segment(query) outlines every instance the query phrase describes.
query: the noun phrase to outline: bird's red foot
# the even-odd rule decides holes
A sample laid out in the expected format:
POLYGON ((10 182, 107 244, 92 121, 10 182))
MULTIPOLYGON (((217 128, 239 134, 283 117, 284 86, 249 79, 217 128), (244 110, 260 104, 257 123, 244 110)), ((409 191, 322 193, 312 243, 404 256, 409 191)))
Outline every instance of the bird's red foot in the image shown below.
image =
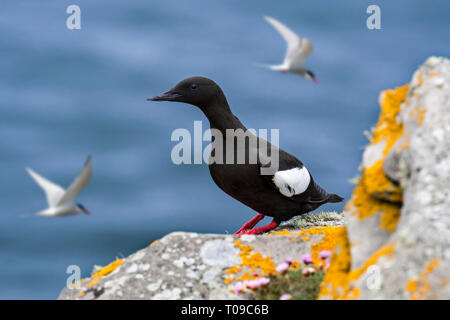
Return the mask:
POLYGON ((258 222, 264 218, 264 215, 259 213, 257 215, 245 224, 237 231, 233 234, 235 235, 239 235, 246 234, 246 232, 254 227, 258 222))
POLYGON ((280 224, 273 220, 271 223, 265 226, 253 229, 239 234, 244 234, 255 235, 260 234, 264 232, 269 231, 277 227, 280 224))

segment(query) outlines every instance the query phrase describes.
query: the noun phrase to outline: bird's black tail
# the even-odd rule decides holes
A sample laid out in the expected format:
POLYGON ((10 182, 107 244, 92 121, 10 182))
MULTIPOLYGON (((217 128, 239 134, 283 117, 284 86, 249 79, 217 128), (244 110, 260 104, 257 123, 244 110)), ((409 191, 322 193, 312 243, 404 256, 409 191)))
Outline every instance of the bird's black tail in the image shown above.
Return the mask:
POLYGON ((341 197, 336 194, 330 194, 328 198, 328 202, 335 203, 340 202, 344 200, 345 199, 341 197))

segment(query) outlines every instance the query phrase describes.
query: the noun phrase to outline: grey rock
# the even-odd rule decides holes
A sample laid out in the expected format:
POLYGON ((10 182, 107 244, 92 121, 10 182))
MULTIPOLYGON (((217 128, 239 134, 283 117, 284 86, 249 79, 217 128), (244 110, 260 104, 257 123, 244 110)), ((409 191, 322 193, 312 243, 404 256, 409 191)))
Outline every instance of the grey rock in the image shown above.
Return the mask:
MULTIPOLYGON (((173 232, 159 240, 156 244, 143 249, 125 258, 119 267, 92 286, 88 287, 92 279, 83 282, 79 288, 64 288, 57 299, 77 299, 81 300, 102 299, 186 299, 190 300, 199 299, 248 299, 252 297, 247 294, 237 295, 229 291, 234 288, 234 284, 225 284, 226 270, 235 265, 239 265, 241 261, 239 255, 240 249, 234 246, 234 242, 239 239, 243 245, 251 245, 254 252, 258 252, 265 256, 270 256, 273 261, 278 264, 290 257, 299 262, 302 255, 309 252, 311 243, 300 240, 293 242, 291 236, 271 235, 263 235, 259 236, 249 235, 239 236, 212 234, 203 234, 180 232, 173 232)), ((315 215, 307 215, 292 220, 284 225, 289 228, 308 227, 315 225, 342 225, 342 216, 335 213, 322 213, 315 215)), ((310 236, 311 240, 320 240, 320 235, 310 236)), ((102 270, 97 266, 96 271, 102 270)))
POLYGON ((361 289, 360 299, 450 299, 450 290, 448 284, 448 272, 450 268, 450 257, 448 251, 450 242, 450 60, 443 58, 431 57, 416 71, 411 82, 407 100, 402 106, 398 119, 404 126, 404 133, 390 151, 383 165, 383 169, 388 177, 400 183, 403 191, 403 200, 400 219, 394 232, 381 232, 376 216, 365 220, 357 225, 357 230, 349 224, 349 237, 353 240, 358 233, 366 236, 367 242, 371 242, 371 250, 361 251, 352 248, 352 268, 358 268, 378 249, 384 244, 395 243, 395 249, 392 257, 382 256, 371 270, 378 270, 375 276, 367 271, 361 276, 356 285, 361 289), (369 285, 375 278, 379 280, 380 287, 369 285))

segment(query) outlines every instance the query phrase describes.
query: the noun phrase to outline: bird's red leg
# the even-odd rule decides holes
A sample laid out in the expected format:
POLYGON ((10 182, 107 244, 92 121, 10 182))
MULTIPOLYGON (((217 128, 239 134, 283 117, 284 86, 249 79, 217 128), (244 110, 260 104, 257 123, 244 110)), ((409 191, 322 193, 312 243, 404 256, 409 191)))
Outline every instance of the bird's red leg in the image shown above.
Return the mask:
POLYGON ((233 234, 235 235, 244 234, 248 229, 252 229, 258 222, 264 218, 264 215, 260 213, 259 212, 256 216, 242 226, 238 231, 233 234))
POLYGON ((275 228, 280 224, 276 222, 275 221, 274 219, 271 223, 265 226, 253 229, 254 230, 248 230, 250 231, 243 233, 246 234, 251 234, 255 235, 258 234, 271 230, 275 228))

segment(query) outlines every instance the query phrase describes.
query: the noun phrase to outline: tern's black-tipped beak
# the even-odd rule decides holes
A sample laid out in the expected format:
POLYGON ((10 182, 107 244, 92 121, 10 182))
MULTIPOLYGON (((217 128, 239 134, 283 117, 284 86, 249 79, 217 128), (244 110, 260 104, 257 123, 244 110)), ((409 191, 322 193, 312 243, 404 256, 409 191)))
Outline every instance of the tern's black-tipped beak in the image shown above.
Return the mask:
POLYGON ((178 101, 176 100, 182 96, 182 95, 176 92, 174 92, 171 90, 169 91, 168 91, 153 97, 147 99, 147 101, 178 101))

